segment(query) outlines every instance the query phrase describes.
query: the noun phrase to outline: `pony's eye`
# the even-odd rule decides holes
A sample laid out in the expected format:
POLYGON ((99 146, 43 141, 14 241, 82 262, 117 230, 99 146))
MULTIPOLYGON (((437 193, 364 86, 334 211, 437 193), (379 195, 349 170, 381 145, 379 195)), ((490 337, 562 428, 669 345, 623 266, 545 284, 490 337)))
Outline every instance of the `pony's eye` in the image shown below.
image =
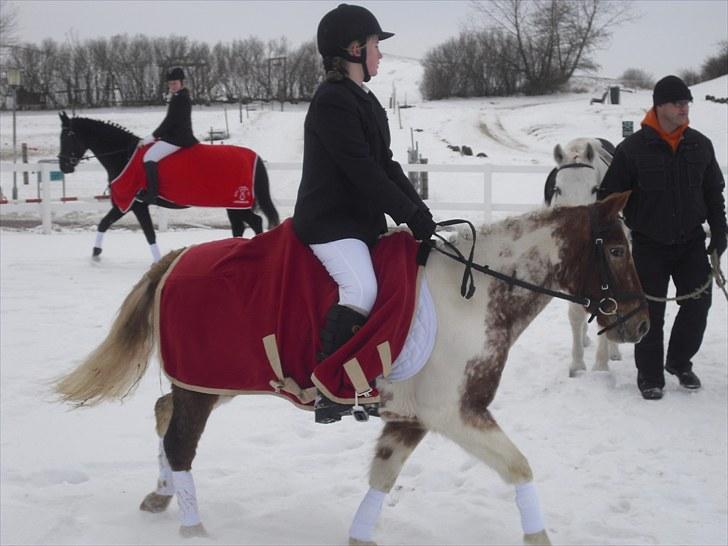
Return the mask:
POLYGON ((626 253, 625 248, 621 246, 617 246, 609 249, 609 253, 613 256, 618 257, 624 257, 626 253))

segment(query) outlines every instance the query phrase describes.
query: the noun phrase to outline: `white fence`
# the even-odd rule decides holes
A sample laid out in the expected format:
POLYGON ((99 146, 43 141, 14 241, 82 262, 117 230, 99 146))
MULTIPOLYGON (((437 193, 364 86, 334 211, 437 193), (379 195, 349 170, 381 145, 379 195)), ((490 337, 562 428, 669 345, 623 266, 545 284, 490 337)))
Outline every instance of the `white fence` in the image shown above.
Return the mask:
MULTIPOLYGON (((546 174, 554 167, 541 165, 525 166, 515 166, 484 164, 402 164, 405 172, 449 173, 456 174, 480 174, 482 178, 482 194, 477 198, 459 202, 428 199, 427 203, 433 211, 467 211, 481 213, 485 222, 491 222, 494 212, 519 212, 535 208, 537 203, 494 202, 493 194, 494 174, 540 174, 538 187, 539 197, 542 190, 546 174)), ((19 179, 24 172, 36 173, 38 181, 38 199, 9 201, 0 204, 0 218, 4 215, 13 213, 35 217, 40 217, 43 233, 51 233, 54 214, 66 212, 72 207, 86 211, 107 211, 110 205, 108 201, 99 201, 90 196, 74 200, 72 204, 57 197, 53 197, 51 191, 51 171, 58 171, 58 165, 54 162, 28 163, 19 163, 1 162, 0 173, 17 173, 19 179)), ((302 166, 300 162, 266 162, 266 166, 269 171, 286 171, 300 173, 302 166)), ((163 231, 167 229, 169 218, 169 210, 155 207, 157 211, 154 215, 159 229, 163 231)), ((85 164, 77 167, 75 171, 86 172, 100 172, 106 178, 105 170, 99 164, 85 164)), ((274 201, 278 207, 293 207, 295 199, 276 197, 274 189, 274 201)), ((462 180, 456 176, 448 183, 457 184, 462 180)), ((7 182, 3 188, 7 198, 7 182)), ((725 174, 728 170, 725 166, 721 168, 725 174)), ((533 193, 534 187, 528 189, 533 193)), ((446 194, 458 193, 450 191, 446 194)))

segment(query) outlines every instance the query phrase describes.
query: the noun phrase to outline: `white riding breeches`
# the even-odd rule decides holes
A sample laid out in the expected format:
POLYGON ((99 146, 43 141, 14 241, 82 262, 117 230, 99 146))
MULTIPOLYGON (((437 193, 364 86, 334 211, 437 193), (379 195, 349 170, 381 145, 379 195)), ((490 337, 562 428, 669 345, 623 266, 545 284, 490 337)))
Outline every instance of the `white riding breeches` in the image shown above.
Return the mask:
POLYGON ((376 299, 378 287, 368 246, 361 240, 350 238, 325 243, 309 245, 313 252, 339 287, 339 305, 345 305, 366 315, 370 313, 376 299))
POLYGON ((143 162, 157 162, 180 149, 180 147, 161 140, 158 140, 146 151, 143 158, 143 162))

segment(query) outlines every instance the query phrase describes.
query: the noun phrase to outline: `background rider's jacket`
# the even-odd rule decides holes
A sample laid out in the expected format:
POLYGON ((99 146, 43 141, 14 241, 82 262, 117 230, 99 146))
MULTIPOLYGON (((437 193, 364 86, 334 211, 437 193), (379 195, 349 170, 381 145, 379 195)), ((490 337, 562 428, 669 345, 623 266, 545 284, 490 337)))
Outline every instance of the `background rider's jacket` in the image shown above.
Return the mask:
POLYGON ((340 82, 324 82, 318 88, 309 107, 304 126, 304 155, 302 176, 293 217, 294 229, 301 240, 307 244, 325 243, 344 238, 356 238, 371 246, 381 232, 387 231, 385 212, 398 224, 406 221, 420 208, 426 208, 397 162, 392 159, 389 128, 386 113, 374 95, 364 90, 348 78, 340 82))
POLYGON ((191 100, 187 88, 183 88, 172 96, 168 106, 166 116, 157 129, 152 133, 154 137, 180 147, 189 147, 199 142, 192 133, 191 112, 191 100))
POLYGON ((726 233, 725 201, 723 195, 724 182, 710 140, 699 132, 687 127, 674 154, 668 143, 660 137, 655 129, 644 124, 641 129, 625 139, 617 148, 613 159, 598 192, 599 200, 612 193, 629 190, 633 192, 624 210, 627 225, 635 233, 662 244, 679 244, 704 235, 701 225, 707 219, 712 232, 726 233))

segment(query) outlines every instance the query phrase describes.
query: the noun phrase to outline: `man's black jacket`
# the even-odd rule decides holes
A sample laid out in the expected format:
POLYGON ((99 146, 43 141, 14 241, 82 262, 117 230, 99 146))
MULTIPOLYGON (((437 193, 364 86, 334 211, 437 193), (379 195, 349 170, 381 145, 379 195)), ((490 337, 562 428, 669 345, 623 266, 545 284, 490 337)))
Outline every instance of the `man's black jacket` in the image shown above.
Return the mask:
POLYGON ((192 133, 191 112, 191 100, 187 88, 183 88, 173 95, 168 105, 166 116, 157 129, 152 133, 154 137, 180 147, 189 147, 199 142, 192 133))
POLYGON ((624 212, 627 225, 635 233, 662 244, 675 244, 682 243, 703 235, 701 225, 707 219, 712 233, 726 234, 725 200, 723 195, 724 179, 716 160, 711 141, 699 132, 690 128, 686 129, 675 153, 651 126, 643 125, 642 129, 625 139, 617 148, 611 164, 601 184, 598 196, 600 200, 611 193, 633 190, 624 212))
POLYGON ((407 221, 420 208, 427 209, 397 162, 392 159, 389 128, 386 113, 374 95, 347 78, 339 82, 324 82, 318 88, 309 107, 304 126, 304 152, 302 176, 293 217, 294 228, 300 239, 307 244, 325 243, 344 238, 360 239, 370 246, 386 228, 385 212, 398 224, 407 221))

